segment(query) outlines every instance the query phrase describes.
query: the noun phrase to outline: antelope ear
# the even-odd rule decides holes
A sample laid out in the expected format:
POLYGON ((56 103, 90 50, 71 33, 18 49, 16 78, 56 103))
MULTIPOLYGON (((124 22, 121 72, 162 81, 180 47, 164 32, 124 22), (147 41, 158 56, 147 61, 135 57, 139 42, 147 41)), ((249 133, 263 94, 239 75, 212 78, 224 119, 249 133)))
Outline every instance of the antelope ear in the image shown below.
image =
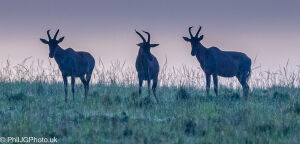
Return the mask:
POLYGON ((136 45, 142 47, 144 44, 143 43, 140 43, 136 45))
POLYGON ((183 37, 184 40, 188 42, 189 42, 191 41, 192 40, 186 37, 183 37))
POLYGON ((41 42, 45 44, 49 44, 49 42, 48 41, 44 39, 40 39, 41 42))
POLYGON ((61 37, 58 41, 58 43, 62 42, 64 39, 64 37, 61 37))
POLYGON ((150 44, 150 47, 155 47, 159 45, 160 44, 150 44))
POLYGON ((202 34, 199 38, 200 42, 204 37, 202 34))

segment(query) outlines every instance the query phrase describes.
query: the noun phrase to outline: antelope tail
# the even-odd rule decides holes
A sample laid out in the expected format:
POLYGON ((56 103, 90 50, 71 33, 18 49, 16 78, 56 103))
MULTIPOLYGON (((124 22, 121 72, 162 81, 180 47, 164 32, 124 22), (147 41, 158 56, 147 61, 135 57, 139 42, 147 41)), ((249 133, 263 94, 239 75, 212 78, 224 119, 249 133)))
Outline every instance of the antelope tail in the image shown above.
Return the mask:
POLYGON ((250 68, 247 74, 247 78, 246 81, 248 82, 251 76, 251 68, 250 68))

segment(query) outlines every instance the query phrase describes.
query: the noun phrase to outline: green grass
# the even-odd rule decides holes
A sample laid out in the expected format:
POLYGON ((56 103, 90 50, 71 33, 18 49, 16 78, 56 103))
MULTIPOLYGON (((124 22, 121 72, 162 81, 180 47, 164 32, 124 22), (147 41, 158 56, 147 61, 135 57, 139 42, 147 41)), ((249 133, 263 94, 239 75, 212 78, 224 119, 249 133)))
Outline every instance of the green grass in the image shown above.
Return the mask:
POLYGON ((235 90, 224 88, 219 89, 220 94, 217 98, 211 90, 211 97, 207 97, 202 89, 179 87, 159 87, 157 92, 161 102, 157 104, 153 96, 149 97, 145 88, 143 88, 143 95, 139 96, 137 92, 138 88, 135 86, 92 84, 87 103, 83 102, 83 85, 76 85, 76 90, 75 101, 72 100, 71 92, 69 87, 69 102, 65 104, 64 99, 63 83, 47 83, 32 81, 34 82, 4 82, 0 83, 0 136, 5 137, 32 136, 49 138, 54 137, 58 138, 58 143, 179 143, 255 143, 298 143, 300 139, 300 91, 298 88, 280 87, 273 87, 266 89, 253 89, 247 101, 241 97, 241 90, 235 90))

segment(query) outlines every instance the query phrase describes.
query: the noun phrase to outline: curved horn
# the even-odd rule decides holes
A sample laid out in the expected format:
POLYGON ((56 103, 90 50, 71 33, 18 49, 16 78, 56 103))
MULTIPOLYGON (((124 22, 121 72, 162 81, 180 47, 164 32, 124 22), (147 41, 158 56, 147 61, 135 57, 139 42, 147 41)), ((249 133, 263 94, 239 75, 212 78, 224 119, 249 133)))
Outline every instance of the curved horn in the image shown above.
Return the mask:
POLYGON ((201 26, 200 26, 195 36, 197 39, 198 37, 198 35, 201 29, 201 26))
POLYGON ((144 43, 145 42, 146 42, 145 38, 137 31, 135 30, 136 33, 140 36, 144 43))
POLYGON ((150 43, 150 33, 145 31, 142 31, 148 35, 148 39, 147 42, 150 43))
POLYGON ((193 38, 193 36, 191 32, 191 29, 194 27, 192 26, 190 27, 189 28, 189 33, 191 38, 193 38))
POLYGON ((53 39, 56 40, 56 38, 59 32, 59 28, 55 34, 53 39))
POLYGON ((47 30, 48 39, 51 40, 51 38, 50 33, 49 35, 50 30, 47 30))

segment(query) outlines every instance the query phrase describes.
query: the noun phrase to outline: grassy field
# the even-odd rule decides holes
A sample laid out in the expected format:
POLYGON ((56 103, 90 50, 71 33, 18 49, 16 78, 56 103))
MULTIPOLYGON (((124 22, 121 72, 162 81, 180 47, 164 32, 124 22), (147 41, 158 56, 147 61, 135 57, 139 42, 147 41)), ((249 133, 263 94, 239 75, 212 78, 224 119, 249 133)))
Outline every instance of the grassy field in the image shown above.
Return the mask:
POLYGON ((18 137, 27 136, 51 138, 56 137, 59 143, 144 143, 152 144, 161 143, 181 144, 186 143, 240 143, 300 143, 300 91, 299 86, 300 80, 300 72, 290 72, 286 66, 275 73, 267 72, 254 72, 250 80, 251 93, 247 101, 241 97, 242 91, 236 80, 230 79, 229 81, 221 79, 219 91, 220 95, 216 97, 211 89, 211 96, 207 97, 203 89, 204 85, 204 78, 201 70, 188 68, 184 66, 178 69, 172 68, 168 72, 165 64, 162 68, 160 74, 160 85, 157 92, 161 102, 157 103, 152 95, 148 96, 146 87, 143 88, 143 94, 139 97, 135 70, 124 68, 124 64, 117 61, 107 68, 99 61, 93 74, 91 87, 87 103, 83 103, 83 86, 79 82, 76 86, 75 100, 73 102, 69 86, 69 103, 64 103, 64 92, 60 74, 55 64, 51 63, 46 68, 44 63, 39 61, 36 67, 32 64, 26 66, 26 59, 20 64, 13 66, 7 61, 0 70, 0 137, 18 137))
POLYGON ((157 105, 153 96, 149 97, 144 87, 143 95, 138 96, 137 91, 137 87, 133 86, 94 84, 93 83, 87 104, 83 103, 83 89, 82 85, 76 85, 77 91, 74 102, 69 92, 69 103, 64 103, 63 83, 21 82, 12 82, 8 83, 2 82, 0 86, 0 135, 4 137, 30 136, 51 138, 52 137, 58 138, 59 143, 231 143, 298 143, 300 139, 299 135, 300 131, 300 92, 298 88, 276 87, 265 89, 253 89, 247 102, 241 96, 241 90, 235 90, 224 88, 220 88, 220 96, 216 97, 213 93, 210 97, 205 96, 201 89, 180 87, 160 87, 158 90, 158 95, 161 100, 157 105))

